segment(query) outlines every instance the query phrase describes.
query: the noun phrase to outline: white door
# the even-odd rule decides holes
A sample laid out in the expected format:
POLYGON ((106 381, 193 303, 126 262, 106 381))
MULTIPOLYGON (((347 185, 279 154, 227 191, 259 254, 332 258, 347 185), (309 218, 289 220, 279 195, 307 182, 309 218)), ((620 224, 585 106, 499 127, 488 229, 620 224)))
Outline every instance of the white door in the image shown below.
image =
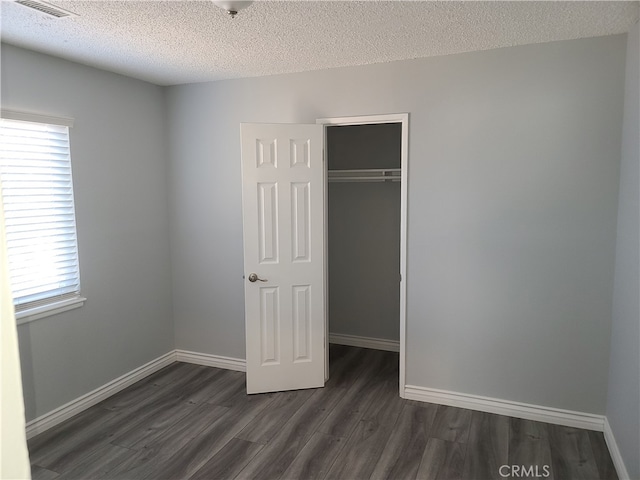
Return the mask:
POLYGON ((243 204, 247 393, 256 393, 322 387, 325 377, 324 207, 323 125, 241 124, 243 188, 243 204))

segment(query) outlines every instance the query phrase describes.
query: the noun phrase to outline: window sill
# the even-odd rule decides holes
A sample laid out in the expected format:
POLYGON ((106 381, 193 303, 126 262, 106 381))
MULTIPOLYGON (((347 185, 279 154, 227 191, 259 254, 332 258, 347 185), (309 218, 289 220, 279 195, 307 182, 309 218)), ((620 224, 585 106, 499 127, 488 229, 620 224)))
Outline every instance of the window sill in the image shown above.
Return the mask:
POLYGON ((51 316, 83 306, 86 298, 79 296, 51 303, 50 304, 38 306, 15 313, 16 320, 18 325, 31 322, 40 319, 51 316))

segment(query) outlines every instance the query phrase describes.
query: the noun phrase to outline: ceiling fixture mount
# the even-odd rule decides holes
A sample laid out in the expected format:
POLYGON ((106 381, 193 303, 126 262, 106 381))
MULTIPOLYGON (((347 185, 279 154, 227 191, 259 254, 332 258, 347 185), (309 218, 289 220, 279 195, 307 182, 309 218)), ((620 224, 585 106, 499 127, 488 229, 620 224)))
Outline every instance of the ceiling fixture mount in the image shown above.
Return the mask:
POLYGON ((214 0, 213 3, 217 6, 223 9, 234 19, 239 11, 248 7, 254 1, 244 0, 214 0))
POLYGON ((16 0, 16 3, 21 5, 38 11, 45 14, 58 18, 62 18, 72 16, 76 16, 76 14, 70 11, 60 8, 62 7, 55 6, 43 1, 31 0, 16 0))

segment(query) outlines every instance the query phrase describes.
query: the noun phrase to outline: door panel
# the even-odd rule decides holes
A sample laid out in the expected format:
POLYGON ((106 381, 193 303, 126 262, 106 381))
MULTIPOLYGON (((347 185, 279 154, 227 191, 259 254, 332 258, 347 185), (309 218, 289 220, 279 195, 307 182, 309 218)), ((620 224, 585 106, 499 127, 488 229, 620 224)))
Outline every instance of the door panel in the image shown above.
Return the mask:
POLYGON ((310 262, 310 233, 311 229, 310 208, 310 194, 311 186, 309 182, 291 183, 292 213, 292 247, 293 249, 292 262, 310 262))
POLYGON ((256 393, 319 387, 324 385, 326 351, 325 346, 324 201, 323 127, 318 125, 241 124, 242 147, 246 349, 248 393, 256 393), (259 278, 249 278, 253 272, 259 278))
POLYGON ((278 240, 278 218, 277 214, 278 202, 278 184, 273 182, 266 183, 258 183, 258 228, 259 254, 259 264, 272 263, 278 264, 278 253, 279 249, 278 240))

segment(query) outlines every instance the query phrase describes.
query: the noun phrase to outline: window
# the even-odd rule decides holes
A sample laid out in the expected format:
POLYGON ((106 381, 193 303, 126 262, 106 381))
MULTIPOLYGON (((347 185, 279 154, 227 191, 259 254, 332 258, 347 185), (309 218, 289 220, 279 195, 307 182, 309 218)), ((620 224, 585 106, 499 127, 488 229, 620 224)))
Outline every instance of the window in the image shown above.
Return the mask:
POLYGON ((3 110, 0 122, 0 183, 4 213, 10 275, 16 315, 19 323, 32 320, 81 306, 85 299, 80 296, 80 282, 69 139, 69 123, 62 120, 60 124, 25 121, 22 114, 9 115, 3 110))

